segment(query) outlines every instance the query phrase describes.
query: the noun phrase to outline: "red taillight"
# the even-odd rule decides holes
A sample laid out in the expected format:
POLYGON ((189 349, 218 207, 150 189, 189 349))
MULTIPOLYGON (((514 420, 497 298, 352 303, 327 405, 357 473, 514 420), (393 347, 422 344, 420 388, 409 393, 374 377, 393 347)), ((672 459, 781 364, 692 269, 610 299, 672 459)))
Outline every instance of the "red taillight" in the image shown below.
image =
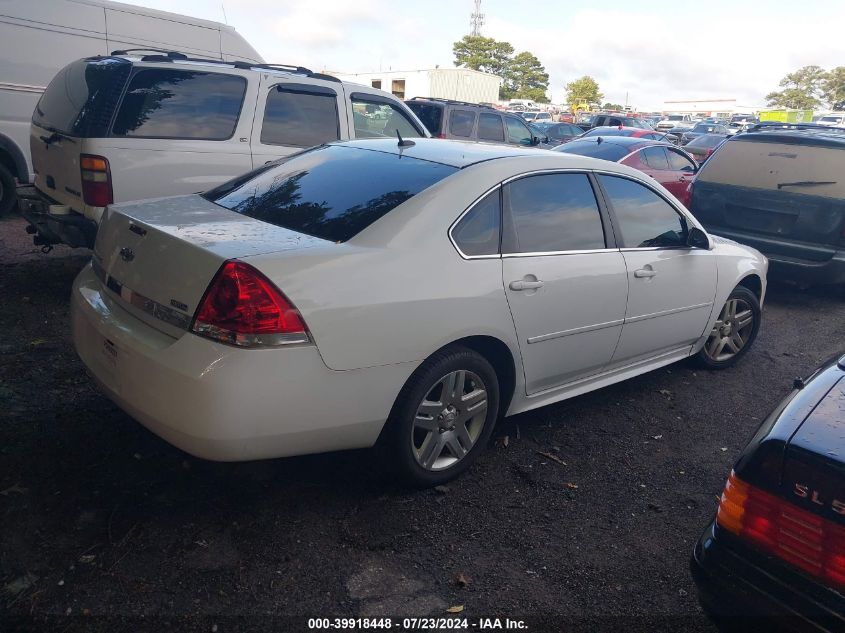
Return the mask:
POLYGON ((87 205, 98 207, 104 207, 113 203, 113 194, 109 164, 106 158, 99 156, 83 154, 80 158, 80 166, 83 202, 87 205))
POLYGON ((748 484, 740 479, 732 472, 723 492, 716 520, 719 527, 740 537, 767 553, 777 556, 788 563, 838 588, 845 588, 845 528, 782 499, 748 484))
POLYGON ((256 269, 244 262, 229 260, 219 269, 206 291, 195 314, 191 329, 195 333, 231 344, 248 347, 277 345, 309 342, 307 329, 298 311, 274 284, 256 269))

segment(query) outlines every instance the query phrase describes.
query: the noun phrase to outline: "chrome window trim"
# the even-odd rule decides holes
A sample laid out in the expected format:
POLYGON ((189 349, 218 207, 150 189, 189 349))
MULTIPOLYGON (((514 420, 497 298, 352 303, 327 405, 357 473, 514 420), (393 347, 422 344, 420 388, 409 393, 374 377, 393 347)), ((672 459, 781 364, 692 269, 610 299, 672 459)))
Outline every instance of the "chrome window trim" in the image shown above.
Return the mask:
MULTIPOLYGON (((540 175, 563 173, 577 173, 603 175, 628 179, 643 185, 667 203, 691 225, 702 230, 709 235, 694 219, 690 213, 673 203, 657 190, 653 188, 649 182, 634 175, 626 173, 604 169, 569 168, 551 168, 539 169, 512 176, 487 190, 470 204, 449 227, 448 232, 449 239, 455 249, 462 258, 466 260, 545 256, 580 254, 589 254, 609 252, 655 251, 660 250, 682 250, 693 249, 688 246, 664 247, 631 247, 524 253, 500 253, 492 255, 466 255, 457 244, 453 236, 453 229, 481 200, 498 188, 520 179, 533 176, 540 175)), ((631 154, 644 149, 640 148, 631 154)), ((503 228, 500 225, 500 235, 503 228)))
POLYGON ((500 257, 505 258, 531 257, 544 256, 573 255, 594 254, 614 252, 618 252, 621 250, 617 248, 605 248, 603 249, 592 249, 576 250, 560 251, 538 252, 516 253, 503 253, 500 257))

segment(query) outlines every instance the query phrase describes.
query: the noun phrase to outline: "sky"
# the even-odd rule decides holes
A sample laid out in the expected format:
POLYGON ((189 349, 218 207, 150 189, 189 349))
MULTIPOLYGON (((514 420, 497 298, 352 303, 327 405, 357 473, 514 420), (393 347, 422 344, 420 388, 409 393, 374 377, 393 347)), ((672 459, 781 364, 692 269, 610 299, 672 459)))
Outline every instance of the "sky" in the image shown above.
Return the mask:
MULTIPOLYGON (((553 103, 565 102, 565 83, 587 74, 596 79, 607 101, 629 105, 641 110, 660 110, 666 100, 738 99, 738 105, 763 106, 765 94, 776 89, 782 76, 811 63, 827 69, 845 64, 845 41, 841 26, 845 20, 845 3, 841 0, 771 0, 752 2, 657 0, 646 2, 607 0, 600 2, 481 0, 485 20, 481 35, 510 42, 518 52, 527 50, 538 56, 550 76, 549 95, 553 103)), ((345 73, 446 67, 454 64, 452 44, 469 33, 474 2, 468 0, 133 0, 133 4, 229 23, 269 61, 345 73)))

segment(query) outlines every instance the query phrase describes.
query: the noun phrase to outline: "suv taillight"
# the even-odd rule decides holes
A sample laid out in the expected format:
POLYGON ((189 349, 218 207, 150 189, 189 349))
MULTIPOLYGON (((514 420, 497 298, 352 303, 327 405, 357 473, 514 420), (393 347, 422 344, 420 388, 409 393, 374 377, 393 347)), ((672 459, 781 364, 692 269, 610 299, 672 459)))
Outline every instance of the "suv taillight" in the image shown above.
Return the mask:
POLYGON ((721 498, 716 521, 719 527, 732 533, 767 553, 776 556, 826 583, 845 589, 845 528, 782 499, 748 484, 731 472, 721 498))
POLYGON ((104 207, 113 203, 113 195, 109 163, 107 159, 101 156, 83 154, 80 158, 80 165, 83 202, 87 205, 98 207, 104 207))
POLYGON ((209 285, 196 311, 191 328, 194 333, 223 342, 244 347, 274 346, 297 343, 306 343, 310 341, 307 329, 299 312, 274 284, 256 269, 244 262, 229 260, 222 265, 209 285))

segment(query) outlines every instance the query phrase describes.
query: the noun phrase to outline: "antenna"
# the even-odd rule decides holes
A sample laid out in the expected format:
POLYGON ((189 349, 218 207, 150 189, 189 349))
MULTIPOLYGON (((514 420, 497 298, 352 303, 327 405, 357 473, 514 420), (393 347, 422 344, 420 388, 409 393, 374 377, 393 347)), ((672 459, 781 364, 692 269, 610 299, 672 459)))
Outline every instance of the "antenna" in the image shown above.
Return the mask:
POLYGON ((481 13, 481 0, 474 0, 475 9, 471 16, 471 36, 477 37, 481 35, 481 28, 484 23, 485 14, 481 13))
POLYGON ((402 148, 405 147, 410 147, 415 145, 414 141, 408 140, 404 140, 401 136, 401 134, 398 128, 396 128, 396 132, 398 139, 398 147, 402 148))

